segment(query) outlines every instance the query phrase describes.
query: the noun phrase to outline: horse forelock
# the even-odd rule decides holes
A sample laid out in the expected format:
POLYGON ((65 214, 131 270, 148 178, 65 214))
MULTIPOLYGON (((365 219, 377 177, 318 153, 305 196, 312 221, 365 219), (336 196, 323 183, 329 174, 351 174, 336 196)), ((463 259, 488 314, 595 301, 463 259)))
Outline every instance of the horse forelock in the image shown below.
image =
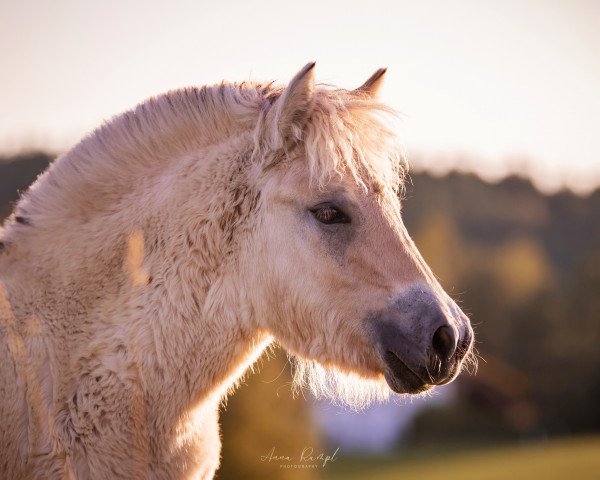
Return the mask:
MULTIPOLYGON (((268 160, 270 166, 298 156, 306 159, 311 185, 322 190, 335 177, 349 177, 366 190, 379 190, 388 187, 397 192, 402 188, 407 167, 404 157, 395 139, 391 123, 397 115, 393 109, 360 92, 329 88, 320 84, 315 91, 312 107, 305 123, 296 125, 292 130, 292 138, 284 139, 283 144, 275 146, 274 152, 269 152, 276 157, 268 160), (297 146, 302 146, 306 155, 297 155, 296 150, 297 146)), ((263 118, 259 120, 258 134, 255 140, 256 153, 261 156, 269 155, 261 147, 265 137, 272 138, 275 134, 264 130, 269 128, 277 129, 279 125, 264 125, 268 110, 281 92, 278 90, 270 92, 267 97, 269 101, 263 109, 263 118)), ((267 148, 273 148, 267 143, 267 148)))
POLYGON ((406 166, 389 123, 394 114, 392 109, 365 96, 357 96, 356 93, 342 90, 332 91, 322 90, 317 92, 315 105, 312 117, 307 126, 305 140, 311 178, 320 187, 326 184, 332 176, 350 175, 356 182, 365 188, 371 187, 378 189, 389 187, 396 191, 401 187, 406 166))

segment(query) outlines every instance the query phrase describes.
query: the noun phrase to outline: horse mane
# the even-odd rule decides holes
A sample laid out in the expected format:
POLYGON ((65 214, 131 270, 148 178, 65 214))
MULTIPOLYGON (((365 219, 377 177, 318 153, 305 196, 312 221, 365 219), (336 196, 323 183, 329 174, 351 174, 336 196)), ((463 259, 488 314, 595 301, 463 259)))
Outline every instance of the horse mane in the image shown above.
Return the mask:
MULTIPOLYGON (((119 116, 96 131, 88 141, 98 140, 117 157, 123 145, 130 150, 151 151, 153 155, 167 147, 167 154, 188 152, 192 149, 217 143, 236 132, 251 129, 281 95, 284 88, 273 83, 222 83, 217 85, 180 89, 152 98, 119 116), (156 140, 157 132, 170 133, 162 142, 156 140)), ((321 84, 316 90, 311 116, 304 131, 297 131, 297 140, 306 146, 311 179, 322 187, 335 175, 350 173, 357 182, 365 185, 367 180, 391 186, 396 189, 401 185, 406 168, 403 158, 393 140, 395 136, 388 126, 389 117, 396 116, 393 110, 361 92, 330 88, 321 84)))
MULTIPOLYGON (((55 161, 46 173, 39 178, 19 202, 14 218, 25 219, 10 226, 19 229, 24 224, 36 224, 36 219, 60 222, 74 209, 78 211, 99 209, 120 198, 142 177, 159 173, 174 159, 225 141, 234 136, 253 131, 285 89, 273 83, 222 83, 212 86, 192 87, 171 91, 144 101, 132 109, 113 118, 85 137, 74 147, 55 161)), ((364 188, 390 186, 396 191, 401 187, 405 165, 400 151, 394 144, 388 118, 395 112, 363 93, 317 85, 312 111, 303 131, 298 133, 298 139, 305 145, 311 181, 322 189, 333 176, 351 175, 364 188)), ((260 139, 255 138, 255 153, 260 139)))

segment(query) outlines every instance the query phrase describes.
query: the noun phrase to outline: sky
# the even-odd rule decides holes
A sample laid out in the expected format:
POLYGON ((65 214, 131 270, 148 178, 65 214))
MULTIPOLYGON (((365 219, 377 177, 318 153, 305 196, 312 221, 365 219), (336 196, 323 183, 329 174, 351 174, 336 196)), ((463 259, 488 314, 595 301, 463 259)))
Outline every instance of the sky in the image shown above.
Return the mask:
POLYGON ((474 171, 493 181, 513 170, 532 176, 539 187, 550 192, 565 186, 584 194, 600 183, 600 0, 382 1, 221 1, 104 0, 100 2, 73 0, 0 0, 0 152, 9 153, 26 148, 48 148, 56 152, 66 150, 97 125, 148 97, 174 88, 232 80, 276 80, 285 84, 308 61, 317 60, 316 80, 354 89, 379 67, 389 67, 381 99, 402 113, 397 132, 412 164, 441 174, 451 168, 474 171))

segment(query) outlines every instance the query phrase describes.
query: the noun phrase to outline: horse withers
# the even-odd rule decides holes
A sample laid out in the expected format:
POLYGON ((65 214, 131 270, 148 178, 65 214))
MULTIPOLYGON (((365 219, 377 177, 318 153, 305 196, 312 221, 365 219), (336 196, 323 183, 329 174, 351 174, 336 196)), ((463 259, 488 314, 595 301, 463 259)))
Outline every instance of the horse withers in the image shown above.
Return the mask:
POLYGON ((246 369, 275 340, 297 358, 296 383, 356 407, 387 397, 391 391, 415 395, 451 381, 471 355, 473 336, 468 319, 442 289, 407 234, 401 218, 400 194, 405 168, 388 122, 391 110, 376 100, 386 70, 379 70, 356 91, 315 85, 313 63, 304 67, 287 86, 242 83, 178 90, 150 99, 102 126, 57 160, 22 197, 0 235, 0 477, 14 479, 53 478, 212 478, 219 462, 218 406, 246 369))

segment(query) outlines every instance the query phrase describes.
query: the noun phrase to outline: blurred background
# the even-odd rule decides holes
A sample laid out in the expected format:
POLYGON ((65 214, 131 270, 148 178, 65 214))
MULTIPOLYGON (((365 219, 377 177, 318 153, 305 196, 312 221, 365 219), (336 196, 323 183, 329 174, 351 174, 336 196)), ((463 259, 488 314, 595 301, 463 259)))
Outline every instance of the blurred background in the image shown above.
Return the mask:
POLYGON ((256 369, 222 409, 223 460, 218 479, 412 479, 599 478, 600 463, 600 147, 600 3, 592 0, 560 1, 417 2, 345 1, 288 3, 272 1, 218 3, 197 1, 47 2, 0 0, 0 219, 9 215, 19 195, 52 160, 98 124, 148 97, 181 86, 231 80, 287 80, 309 60, 317 59, 317 80, 350 88, 358 86, 379 66, 390 67, 381 99, 401 112, 399 134, 411 166, 403 207, 407 228, 444 287, 472 317, 481 358, 477 375, 465 375, 425 399, 396 399, 361 412, 348 411, 314 399, 291 396, 290 363, 280 349, 261 359, 256 369), (269 459, 269 454, 296 457, 305 449, 335 457, 324 466, 319 459, 310 469, 269 459))

